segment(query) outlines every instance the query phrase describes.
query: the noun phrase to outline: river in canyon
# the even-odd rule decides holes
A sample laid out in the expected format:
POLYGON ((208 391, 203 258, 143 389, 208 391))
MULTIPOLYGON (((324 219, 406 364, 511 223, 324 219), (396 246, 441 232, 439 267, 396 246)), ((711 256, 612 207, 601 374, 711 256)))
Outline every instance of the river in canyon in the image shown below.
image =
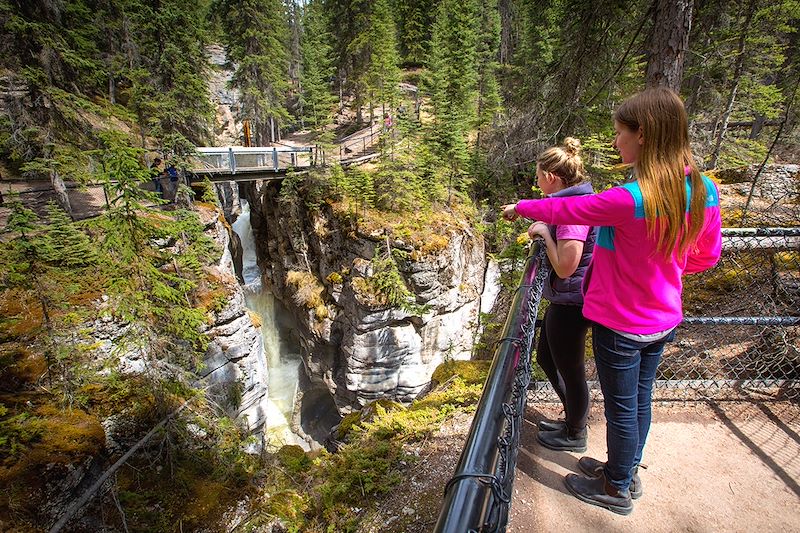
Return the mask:
POLYGON ((261 284, 261 275, 257 260, 255 243, 250 221, 249 205, 243 198, 241 202, 242 212, 232 226, 241 241, 243 252, 243 265, 242 272, 247 309, 259 316, 261 321, 262 342, 269 375, 266 423, 264 434, 266 447, 272 448, 285 444, 297 444, 306 449, 310 448, 309 443, 292 431, 290 423, 295 406, 294 404, 299 383, 299 374, 302 370, 299 345, 292 337, 288 314, 268 290, 263 290, 261 284))

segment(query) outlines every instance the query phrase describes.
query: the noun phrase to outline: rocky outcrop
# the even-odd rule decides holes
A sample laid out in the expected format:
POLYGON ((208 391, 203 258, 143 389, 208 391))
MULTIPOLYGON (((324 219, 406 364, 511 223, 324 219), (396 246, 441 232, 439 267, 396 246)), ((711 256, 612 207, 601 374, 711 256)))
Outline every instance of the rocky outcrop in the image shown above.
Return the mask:
POLYGON ((229 295, 226 306, 215 315, 212 323, 206 333, 210 340, 203 366, 197 373, 208 382, 210 391, 222 405, 227 407, 230 415, 246 422, 251 431, 260 431, 265 422, 267 397, 268 371, 263 349, 260 328, 255 325, 246 307, 243 289, 235 279, 234 260, 229 246, 232 238, 238 239, 229 226, 223 223, 215 211, 211 219, 206 221, 207 231, 211 232, 224 251, 217 266, 221 277, 226 283, 229 295))
POLYGON ((306 373, 313 384, 324 385, 331 393, 340 412, 347 412, 377 398, 411 401, 428 383, 432 372, 444 359, 468 359, 472 351, 486 269, 483 237, 472 232, 467 225, 450 231, 445 248, 433 254, 421 257, 401 241, 388 242, 390 247, 406 251, 409 258, 398 260, 399 270, 407 286, 415 296, 414 310, 376 305, 357 290, 352 282, 356 277, 367 278, 373 274, 371 261, 378 247, 385 247, 386 238, 383 234, 364 235, 335 216, 327 204, 318 211, 306 211, 303 202, 280 202, 280 182, 252 182, 246 188, 264 283, 295 315, 306 373), (315 304, 308 307, 298 287, 289 282, 290 272, 311 272, 322 291, 323 308, 315 304))
POLYGON ((215 125, 214 132, 216 146, 232 146, 240 143, 241 133, 241 124, 237 118, 239 111, 239 92, 229 86, 235 69, 230 66, 224 48, 216 43, 205 47, 209 58, 210 68, 208 79, 209 96, 216 109, 215 125))
POLYGON ((800 216, 800 209, 797 200, 800 195, 800 165, 792 164, 767 164, 753 184, 760 165, 721 171, 715 175, 720 182, 720 198, 723 211, 723 217, 738 225, 743 223, 747 226, 781 227, 794 225, 800 216), (746 209, 746 220, 742 222, 742 213, 746 209))

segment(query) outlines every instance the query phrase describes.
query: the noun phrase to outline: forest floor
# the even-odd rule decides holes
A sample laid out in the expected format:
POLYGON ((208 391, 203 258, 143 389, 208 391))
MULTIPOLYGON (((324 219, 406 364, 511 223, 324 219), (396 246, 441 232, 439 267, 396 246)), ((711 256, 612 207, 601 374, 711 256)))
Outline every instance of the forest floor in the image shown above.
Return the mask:
MULTIPOLYGON (((584 454, 551 451, 540 446, 535 439, 537 419, 559 417, 559 408, 553 403, 528 403, 516 470, 508 532, 552 531, 701 532, 800 531, 800 404, 785 402, 664 402, 654 403, 653 421, 644 459, 647 469, 640 470, 644 495, 634 503, 634 512, 626 517, 578 501, 564 487, 564 475, 578 471, 577 460, 582 454, 605 460, 605 425, 601 403, 594 402, 591 407, 588 451, 584 454)), ((411 452, 420 459, 409 464, 403 483, 394 489, 362 524, 361 531, 372 533, 418 533, 431 531, 437 519, 445 485, 452 475, 472 417, 462 413, 449 420, 438 433, 411 452)))

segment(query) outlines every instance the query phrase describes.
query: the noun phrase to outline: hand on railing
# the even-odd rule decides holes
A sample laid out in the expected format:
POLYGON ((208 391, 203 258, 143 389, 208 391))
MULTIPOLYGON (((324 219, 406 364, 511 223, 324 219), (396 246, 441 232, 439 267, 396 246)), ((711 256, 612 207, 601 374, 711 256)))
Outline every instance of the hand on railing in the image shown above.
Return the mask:
POLYGON ((536 221, 529 227, 528 232, 529 237, 533 240, 537 238, 545 239, 547 234, 549 234, 549 229, 546 223, 540 221, 536 221))

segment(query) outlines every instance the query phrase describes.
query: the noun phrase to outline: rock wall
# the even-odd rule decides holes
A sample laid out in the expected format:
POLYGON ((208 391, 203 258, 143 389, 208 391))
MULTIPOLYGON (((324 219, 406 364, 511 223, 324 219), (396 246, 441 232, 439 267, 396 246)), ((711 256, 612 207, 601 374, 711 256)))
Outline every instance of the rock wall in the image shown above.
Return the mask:
POLYGON ((239 95, 238 91, 229 87, 229 83, 232 78, 235 69, 228 63, 228 59, 223 47, 217 44, 212 44, 206 47, 210 66, 208 78, 209 96, 216 109, 214 133, 216 146, 232 146, 241 144, 241 132, 242 126, 237 116, 239 112, 239 95))
POLYGON ((204 360, 204 367, 197 373, 209 383, 211 393, 215 395, 222 405, 227 407, 231 416, 246 422, 251 431, 260 431, 264 424, 267 410, 268 380, 268 370, 263 348, 260 328, 254 324, 246 307, 243 289, 237 280, 237 274, 231 249, 241 249, 238 238, 229 226, 221 221, 217 213, 213 212, 205 221, 207 230, 222 247, 224 251, 217 266, 220 276, 226 281, 229 297, 225 308, 218 312, 206 333, 210 341, 204 360))
MULTIPOLYGON (((258 181, 246 185, 246 195, 251 207, 251 219, 264 283, 295 315, 306 373, 313 385, 327 387, 341 413, 345 413, 377 398, 411 401, 428 383, 432 372, 445 358, 464 359, 471 356, 484 282, 485 258, 483 238, 465 226, 450 233, 447 247, 434 255, 399 262, 399 269, 408 287, 416 296, 416 304, 425 308, 425 312, 414 312, 393 307, 369 305, 351 285, 354 276, 370 277, 375 248, 387 241, 383 235, 364 235, 335 217, 327 204, 321 211, 307 211, 302 202, 288 203, 279 201, 280 182, 258 181), (311 272, 323 287, 324 313, 295 302, 296 289, 286 281, 290 271, 311 272), (344 273, 340 282, 328 277, 333 272, 344 273)), ((397 241, 388 243, 393 247, 413 251, 406 244, 397 241)))
POLYGON ((779 227, 794 226, 800 218, 800 165, 792 164, 773 164, 765 166, 753 187, 753 180, 760 166, 757 165, 722 171, 715 176, 720 180, 720 198, 724 217, 728 217, 734 225, 742 224, 741 213, 747 205, 747 215, 744 225, 751 227, 779 227))

